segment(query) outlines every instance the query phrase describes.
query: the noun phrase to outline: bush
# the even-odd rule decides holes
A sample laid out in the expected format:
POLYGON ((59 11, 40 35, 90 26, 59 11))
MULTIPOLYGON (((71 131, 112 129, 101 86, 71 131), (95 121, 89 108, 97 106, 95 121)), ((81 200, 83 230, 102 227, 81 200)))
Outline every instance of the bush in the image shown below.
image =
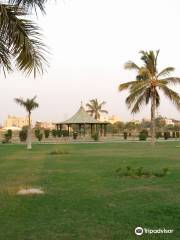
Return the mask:
POLYGON ((178 132, 176 132, 176 138, 179 138, 180 137, 180 133, 178 132))
POLYGON ((35 129, 35 135, 37 139, 39 135, 40 134, 40 130, 39 129, 35 129))
POLYGON ((166 141, 169 137, 170 139, 170 132, 164 132, 164 138, 166 141))
POLYGON ((73 132, 73 139, 76 140, 78 136, 78 132, 73 132))
POLYGON ((162 132, 156 132, 156 138, 162 138, 162 132))
POLYGON ((3 139, 2 143, 9 143, 11 138, 12 138, 12 130, 10 129, 8 129, 6 133, 4 135, 4 141, 3 139))
POLYGON ((174 131, 172 134, 173 139, 174 138, 176 137, 176 133, 174 131))
POLYGON ((27 138, 27 129, 24 129, 19 132, 19 137, 21 142, 25 142, 27 138))
POLYGON ((63 130, 61 131, 62 133, 63 138, 64 137, 68 137, 69 135, 69 134, 68 130, 63 130))
POLYGON ((45 139, 46 138, 48 138, 50 134, 50 130, 49 129, 45 129, 44 132, 45 139))
POLYGON ((126 140, 128 135, 127 132, 124 132, 123 135, 124 139, 126 140))
POLYGON ((56 130, 56 134, 58 134, 56 136, 60 138, 62 135, 62 131, 60 130, 56 130))
POLYGON ((56 137, 57 135, 57 130, 55 129, 53 129, 52 132, 51 132, 53 137, 56 137))
POLYGON ((37 137, 38 141, 41 141, 43 137, 43 135, 44 134, 40 133, 39 134, 37 137))
POLYGON ((92 134, 92 138, 94 141, 98 141, 99 140, 99 136, 98 132, 94 132, 96 133, 92 134))
POLYGON ((142 141, 146 141, 146 140, 148 136, 148 131, 146 129, 142 130, 139 134, 139 140, 142 141))

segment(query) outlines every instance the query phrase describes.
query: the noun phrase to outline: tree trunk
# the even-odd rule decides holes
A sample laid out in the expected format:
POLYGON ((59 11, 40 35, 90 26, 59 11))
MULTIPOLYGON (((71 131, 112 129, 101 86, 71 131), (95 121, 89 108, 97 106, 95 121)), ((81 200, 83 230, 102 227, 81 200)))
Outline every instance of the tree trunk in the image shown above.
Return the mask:
POLYGON ((153 90, 153 95, 151 101, 151 142, 153 146, 155 143, 155 133, 156 135, 155 128, 155 120, 156 104, 156 98, 155 87, 153 90))
POLYGON ((28 129, 27 138, 27 149, 32 149, 31 138, 31 114, 29 111, 29 117, 28 115, 29 121, 28 129))

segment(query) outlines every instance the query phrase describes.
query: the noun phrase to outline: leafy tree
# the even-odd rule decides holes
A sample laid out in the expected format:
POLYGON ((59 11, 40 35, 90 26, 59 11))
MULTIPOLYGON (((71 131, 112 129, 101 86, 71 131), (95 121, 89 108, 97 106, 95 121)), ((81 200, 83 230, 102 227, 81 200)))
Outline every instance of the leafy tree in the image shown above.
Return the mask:
POLYGON ((141 57, 143 64, 142 66, 138 66, 135 62, 130 61, 125 64, 125 69, 132 70, 136 70, 137 73, 135 81, 132 81, 119 85, 119 91, 124 91, 122 90, 128 89, 130 94, 126 99, 126 103, 131 110, 132 113, 136 113, 140 111, 140 107, 144 104, 151 102, 151 126, 152 144, 156 143, 155 142, 155 114, 156 110, 160 103, 160 99, 159 90, 161 90, 164 94, 167 97, 173 102, 178 109, 180 109, 180 98, 179 94, 168 87, 169 84, 176 84, 180 83, 180 78, 174 77, 170 77, 170 74, 174 71, 174 67, 167 67, 160 71, 158 71, 157 64, 158 57, 159 53, 159 50, 155 52, 153 51, 140 51, 141 57))
POLYGON ((106 114, 109 112, 103 109, 102 108, 104 104, 105 106, 106 102, 102 101, 104 102, 99 103, 97 99, 91 99, 93 100, 89 100, 91 101, 85 105, 89 108, 88 109, 87 112, 90 113, 91 116, 95 116, 94 117, 96 120, 100 119, 100 114, 102 113, 106 113, 106 114))
POLYGON ((35 110, 33 109, 38 108, 39 104, 34 100, 36 100, 36 96, 35 95, 32 99, 26 98, 28 99, 24 100, 21 98, 15 98, 15 102, 24 107, 28 113, 28 127, 27 142, 27 149, 32 149, 31 138, 31 116, 32 110, 35 110))

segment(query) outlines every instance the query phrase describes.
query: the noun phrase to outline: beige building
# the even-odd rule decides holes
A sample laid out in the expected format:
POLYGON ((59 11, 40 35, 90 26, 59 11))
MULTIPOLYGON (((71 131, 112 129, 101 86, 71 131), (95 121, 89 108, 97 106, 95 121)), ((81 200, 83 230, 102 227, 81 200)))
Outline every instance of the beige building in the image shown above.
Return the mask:
POLYGON ((119 116, 114 115, 110 116, 107 116, 103 115, 100 117, 100 121, 104 122, 108 122, 112 124, 116 123, 117 122, 121 121, 119 117, 119 116))
POLYGON ((19 117, 8 115, 8 116, 4 123, 4 128, 14 128, 12 127, 18 128, 22 128, 23 126, 27 126, 28 124, 28 117, 19 117))
POLYGON ((54 129, 56 127, 54 123, 50 122, 37 121, 35 124, 35 128, 44 129, 54 129))

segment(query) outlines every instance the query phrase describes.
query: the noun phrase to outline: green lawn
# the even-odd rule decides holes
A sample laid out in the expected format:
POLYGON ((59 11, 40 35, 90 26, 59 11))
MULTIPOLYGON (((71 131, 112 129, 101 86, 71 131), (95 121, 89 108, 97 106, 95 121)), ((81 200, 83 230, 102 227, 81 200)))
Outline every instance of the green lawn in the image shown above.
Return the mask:
POLYGON ((78 144, 56 145, 34 145, 32 151, 27 151, 23 145, 0 145, 0 240, 110 240, 157 239, 180 239, 180 143, 172 142, 159 143, 154 147, 147 143, 78 144), (168 167, 171 171, 167 176, 159 178, 148 178, 134 179, 130 177, 117 177, 115 173, 116 168, 130 166, 135 168, 142 167, 151 170, 156 171, 160 170, 164 167, 168 167), (155 229, 160 228, 174 229, 174 234, 155 234, 151 235, 145 234, 140 237, 134 235, 134 228, 138 226, 155 229), (19 196, 15 193, 22 187, 40 187, 45 191, 45 195, 31 196, 19 196), (69 152, 69 154, 53 155, 48 154, 55 149, 69 152))

